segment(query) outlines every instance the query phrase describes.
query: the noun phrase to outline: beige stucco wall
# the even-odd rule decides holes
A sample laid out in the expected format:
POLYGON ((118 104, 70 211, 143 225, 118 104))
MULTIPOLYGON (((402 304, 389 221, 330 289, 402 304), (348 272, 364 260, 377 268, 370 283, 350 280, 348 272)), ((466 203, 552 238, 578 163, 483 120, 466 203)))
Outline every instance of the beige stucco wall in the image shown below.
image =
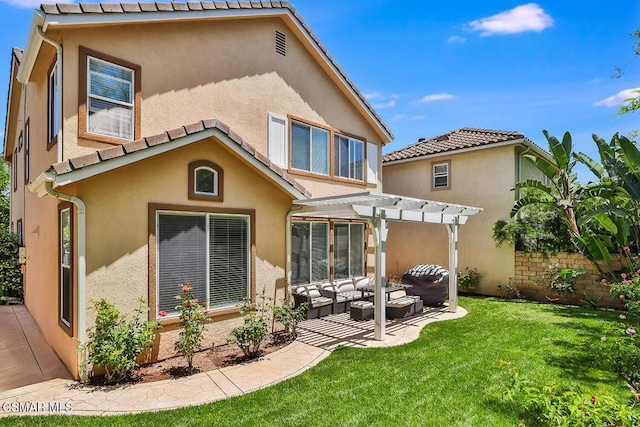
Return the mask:
MULTIPOLYGON (((480 207, 484 209, 480 214, 469 218, 468 222, 460 227, 459 244, 459 268, 477 268, 482 275, 481 286, 475 291, 486 294, 496 294, 496 286, 514 276, 514 248, 506 247, 496 248, 492 235, 492 226, 498 219, 507 220, 514 201, 514 194, 510 190, 515 182, 515 153, 513 145, 462 153, 445 155, 428 159, 384 166, 383 184, 385 192, 432 200, 480 207), (445 190, 431 190, 431 163, 451 160, 451 187, 445 190)), ((434 263, 448 267, 448 237, 446 226, 438 224, 393 223, 389 232, 387 251, 387 272, 400 276, 413 265, 434 263)))
MULTIPOLYGON (((279 17, 241 20, 135 25, 100 28, 64 29, 64 74, 65 158, 77 156, 108 145, 84 139, 76 141, 78 122, 78 77, 79 45, 140 65, 142 80, 142 136, 152 135, 206 118, 216 118, 224 122, 262 153, 267 154, 268 112, 285 116, 292 115, 362 137, 380 145, 381 139, 315 59, 298 40, 286 24, 279 17), (274 39, 276 29, 287 36, 287 55, 283 56, 275 52, 274 39)), ((314 194, 333 193, 335 186, 324 186, 322 180, 301 178, 314 194)))
MULTIPOLYGON (((170 204, 233 209, 255 209, 255 288, 259 294, 264 289, 266 295, 280 302, 284 296, 285 240, 285 217, 290 208, 291 198, 237 157, 216 140, 210 139, 87 179, 78 185, 78 196, 85 202, 87 209, 87 301, 104 298, 113 303, 123 312, 129 312, 136 308, 138 298, 149 300, 148 244, 149 240, 148 203, 170 204), (196 160, 210 160, 222 167, 224 174, 224 202, 218 202, 188 200, 188 164, 196 160)), ((205 342, 222 344, 230 329, 238 321, 223 322, 216 317, 205 342)), ((162 333, 160 358, 172 354, 176 332, 162 333)), ((89 314, 88 320, 91 325, 95 315, 89 314)), ((237 319, 237 314, 229 317, 237 319)))
MULTIPOLYGON (((18 188, 15 193, 11 187, 11 219, 14 224, 14 232, 18 218, 23 220, 23 243, 26 248, 27 254, 23 277, 25 305, 41 329, 46 340, 75 375, 74 369, 77 357, 75 340, 67 335, 58 325, 58 201, 50 197, 39 198, 25 188, 24 174, 25 170, 25 143, 14 160, 18 163, 17 177, 18 188)), ((14 81, 14 90, 20 91, 13 98, 15 102, 11 104, 10 110, 16 112, 9 125, 16 144, 20 133, 25 131, 25 123, 29 120, 30 148, 30 183, 56 162, 56 146, 47 151, 47 73, 55 52, 52 48, 45 44, 38 57, 38 64, 34 69, 27 84, 21 86, 14 81)))

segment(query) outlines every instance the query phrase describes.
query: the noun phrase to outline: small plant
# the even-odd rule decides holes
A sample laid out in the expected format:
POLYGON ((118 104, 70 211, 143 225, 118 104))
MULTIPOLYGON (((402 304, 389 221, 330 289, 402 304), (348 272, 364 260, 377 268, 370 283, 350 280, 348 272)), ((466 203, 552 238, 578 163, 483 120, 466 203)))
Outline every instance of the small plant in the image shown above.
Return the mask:
MULTIPOLYGON (((600 339, 603 357, 608 361, 613 371, 624 378, 635 390, 640 390, 640 337, 635 328, 623 323, 618 322, 609 329, 600 339)), ((622 314, 620 319, 626 319, 626 315, 622 314)))
POLYGON ((102 299, 98 302, 93 301, 92 310, 96 312, 96 319, 94 328, 88 329, 88 339, 86 344, 80 351, 88 351, 88 362, 104 368, 106 372, 106 378, 109 383, 121 382, 137 364, 137 357, 152 346, 155 333, 160 326, 156 321, 140 320, 149 309, 145 304, 144 300, 139 300, 140 305, 134 312, 133 316, 129 319, 122 315, 116 307, 102 299))
POLYGON ((272 307, 274 315, 276 321, 285 326, 285 333, 289 335, 294 340, 297 336, 297 327, 299 322, 305 319, 310 305, 306 303, 301 304, 298 308, 294 308, 290 302, 284 301, 283 306, 276 305, 272 307))
POLYGON ((481 277, 482 277, 477 268, 468 269, 468 267, 463 271, 458 272, 458 283, 459 287, 466 291, 471 291, 475 289, 479 285, 481 277))
POLYGON ((515 285, 512 277, 508 278, 508 284, 504 285, 498 285, 497 288, 498 290, 504 298, 509 300, 512 299, 521 299, 525 297, 521 292, 515 285))
POLYGON ((182 293, 174 297, 181 301, 175 308, 179 313, 180 325, 183 329, 179 334, 178 339, 175 344, 175 350, 186 358, 189 372, 193 370, 193 359, 195 352, 201 349, 201 345, 204 338, 205 324, 208 320, 205 311, 205 307, 199 304, 198 299, 194 297, 192 293, 193 286, 186 284, 180 285, 182 293))
POLYGON ((561 268, 559 263, 555 263, 549 265, 544 275, 544 277, 547 282, 550 289, 559 293, 559 294, 574 293, 576 281, 579 277, 583 276, 586 272, 583 270, 568 268, 561 268))
POLYGON ((390 273, 385 275, 385 283, 394 284, 399 284, 402 282, 400 277, 394 274, 390 273))
MULTIPOLYGON (((640 270, 637 271, 628 275, 622 272, 621 277, 621 281, 610 284, 610 294, 612 298, 617 298, 622 301, 626 308, 631 312, 640 313, 640 270)), ((603 284, 609 285, 609 283, 606 279, 602 279, 603 284)))
POLYGON ((240 313, 244 317, 243 324, 233 329, 226 341, 230 344, 236 344, 243 352, 248 357, 252 358, 258 356, 260 352, 260 346, 269 334, 269 317, 267 301, 270 299, 265 296, 264 291, 259 295, 261 302, 257 306, 248 301, 244 300, 240 313))
POLYGON ((516 407, 525 417, 536 421, 539 425, 546 426, 596 427, 605 426, 636 426, 640 421, 640 412, 635 402, 621 403, 609 397, 581 393, 578 391, 562 389, 557 384, 549 383, 542 387, 535 386, 520 376, 516 368, 511 366, 510 362, 500 360, 499 364, 507 369, 511 381, 509 389, 504 393, 503 399, 516 407))

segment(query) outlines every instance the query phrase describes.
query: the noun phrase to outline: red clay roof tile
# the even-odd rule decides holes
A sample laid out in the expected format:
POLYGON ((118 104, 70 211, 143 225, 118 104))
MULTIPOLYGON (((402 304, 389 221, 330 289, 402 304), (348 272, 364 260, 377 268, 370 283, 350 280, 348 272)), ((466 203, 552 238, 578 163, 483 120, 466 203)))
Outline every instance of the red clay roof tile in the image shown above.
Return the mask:
POLYGON ((387 154, 383 156, 383 163, 420 157, 474 147, 487 146, 497 143, 524 139, 533 145, 521 132, 469 128, 462 128, 428 139, 421 139, 416 143, 387 154))

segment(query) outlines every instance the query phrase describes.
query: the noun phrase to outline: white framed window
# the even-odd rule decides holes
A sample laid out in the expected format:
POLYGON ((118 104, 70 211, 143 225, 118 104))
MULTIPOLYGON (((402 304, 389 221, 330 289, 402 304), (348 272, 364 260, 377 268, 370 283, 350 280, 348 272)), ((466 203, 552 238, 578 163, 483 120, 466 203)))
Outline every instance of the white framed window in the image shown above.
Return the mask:
POLYGON ((292 223, 292 284, 302 284, 325 280, 329 279, 329 223, 316 221, 312 222, 300 221, 296 221, 292 223))
POLYGON ((87 55, 87 132, 122 139, 132 140, 134 136, 135 119, 134 115, 135 71, 131 69, 87 55))
POLYGON ((338 279, 364 275, 364 224, 360 223, 334 223, 334 246, 333 250, 334 262, 334 278, 338 279))
POLYGON ((58 216, 59 246, 58 250, 59 266, 58 314, 58 324, 69 336, 73 336, 73 229, 74 225, 73 212, 73 208, 70 202, 61 202, 58 207, 58 216))
POLYGON ((180 284, 188 283, 194 287, 192 294, 204 305, 209 302, 208 308, 213 310, 235 306, 250 295, 251 277, 251 216, 243 214, 225 214, 167 211, 156 211, 156 238, 157 312, 165 311, 170 315, 177 315, 175 296, 180 293, 180 284))
POLYGON ((432 189, 443 189, 450 188, 450 163, 448 160, 447 162, 435 163, 432 164, 432 189))
POLYGON ((360 140, 345 136, 336 134, 334 137, 334 176, 360 180, 364 180, 364 142, 360 140))
POLYGON ((59 91, 57 79, 57 68, 56 63, 54 63, 49 73, 48 80, 48 114, 47 118, 48 122, 47 143, 49 148, 55 143, 59 129, 59 91))
POLYGON ((329 175, 330 153, 330 148, 329 143, 330 133, 328 130, 296 121, 291 121, 291 168, 318 174, 329 175))
POLYGON ((218 173, 214 169, 205 166, 201 166, 194 169, 194 193, 201 195, 207 195, 214 196, 218 194, 218 173))

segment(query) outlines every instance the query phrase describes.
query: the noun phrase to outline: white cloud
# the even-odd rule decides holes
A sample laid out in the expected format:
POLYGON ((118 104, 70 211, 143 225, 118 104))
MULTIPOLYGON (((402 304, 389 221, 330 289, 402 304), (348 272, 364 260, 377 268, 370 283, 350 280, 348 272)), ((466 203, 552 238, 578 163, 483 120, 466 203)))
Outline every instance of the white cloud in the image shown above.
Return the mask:
POLYGON ((418 102, 426 103, 447 100, 455 98, 455 96, 451 94, 447 93, 441 93, 437 94, 432 94, 424 96, 424 97, 417 101, 418 102))
POLYGON ((447 42, 453 44, 453 43, 460 44, 466 42, 466 38, 457 35, 453 35, 448 38, 447 42))
POLYGON ((380 103, 374 104, 373 105, 374 108, 378 109, 391 108, 395 106, 396 105, 396 101, 393 99, 392 99, 387 102, 380 103))
POLYGON ((512 34, 530 31, 539 32, 553 25, 553 20, 537 3, 528 3, 500 13, 495 15, 470 22, 468 25, 473 30, 480 31, 482 36, 487 36, 499 34, 512 34))
POLYGON ((416 115, 408 116, 405 114, 398 114, 394 116, 388 121, 392 122, 407 121, 419 121, 423 120, 427 117, 423 115, 416 115))
POLYGON ((634 98, 640 96, 639 92, 640 88, 630 89, 626 89, 619 92, 615 95, 608 97, 594 103, 594 106, 604 106, 608 107, 619 106, 625 103, 627 99, 634 98))
POLYGON ((383 96, 381 92, 375 91, 371 92, 365 93, 363 93, 363 96, 368 100, 380 99, 383 96))
MULTIPOLYGON (((44 2, 41 0, 0 0, 0 3, 6 4, 12 6, 27 8, 39 8, 42 3, 47 3, 46 1, 44 2)), ((56 0, 55 3, 73 3, 73 0, 56 0)))

